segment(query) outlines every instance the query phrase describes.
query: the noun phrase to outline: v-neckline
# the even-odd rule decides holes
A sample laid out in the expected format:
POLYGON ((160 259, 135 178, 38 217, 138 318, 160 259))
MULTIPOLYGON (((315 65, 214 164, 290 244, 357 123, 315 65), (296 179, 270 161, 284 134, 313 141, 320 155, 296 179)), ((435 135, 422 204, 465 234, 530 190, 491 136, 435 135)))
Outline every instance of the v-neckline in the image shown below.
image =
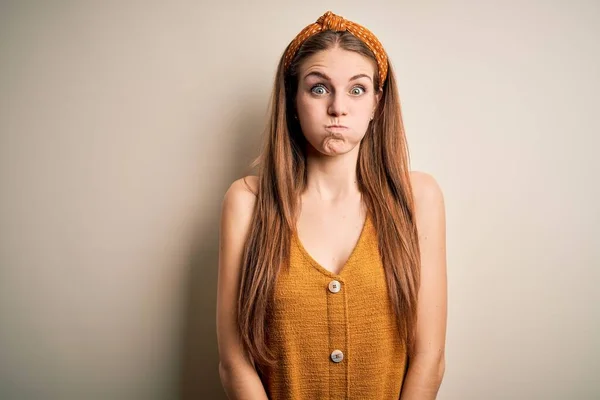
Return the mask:
POLYGON ((292 236, 296 243, 298 248, 302 254, 309 262, 313 267, 323 274, 332 278, 341 279, 347 270, 350 263, 355 256, 359 248, 362 244, 369 220, 369 214, 367 213, 359 236, 356 243, 349 256, 338 273, 337 274, 327 269, 314 259, 308 251, 307 251, 299 237, 297 229, 295 231, 292 236))

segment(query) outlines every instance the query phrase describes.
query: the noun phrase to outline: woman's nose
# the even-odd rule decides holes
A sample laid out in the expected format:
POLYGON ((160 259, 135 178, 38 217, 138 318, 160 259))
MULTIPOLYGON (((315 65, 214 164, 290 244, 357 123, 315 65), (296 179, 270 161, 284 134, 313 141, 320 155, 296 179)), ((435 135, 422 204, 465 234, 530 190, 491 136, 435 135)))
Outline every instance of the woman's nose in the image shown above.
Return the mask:
POLYGON ((331 96, 331 101, 328 108, 328 114, 338 116, 347 114, 347 107, 346 102, 345 95, 336 93, 331 96))

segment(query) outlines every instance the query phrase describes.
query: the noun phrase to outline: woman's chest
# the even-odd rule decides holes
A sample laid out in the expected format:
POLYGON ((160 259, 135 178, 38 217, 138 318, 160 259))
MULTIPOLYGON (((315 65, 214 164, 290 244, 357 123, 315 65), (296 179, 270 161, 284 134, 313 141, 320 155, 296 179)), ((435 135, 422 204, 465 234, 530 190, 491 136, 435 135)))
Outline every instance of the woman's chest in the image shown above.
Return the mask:
POLYGON ((356 212, 347 212, 342 210, 326 215, 322 213, 303 213, 297 224, 297 230, 295 238, 299 247, 310 258, 324 269, 336 275, 342 272, 360 243, 367 223, 367 217, 356 212))

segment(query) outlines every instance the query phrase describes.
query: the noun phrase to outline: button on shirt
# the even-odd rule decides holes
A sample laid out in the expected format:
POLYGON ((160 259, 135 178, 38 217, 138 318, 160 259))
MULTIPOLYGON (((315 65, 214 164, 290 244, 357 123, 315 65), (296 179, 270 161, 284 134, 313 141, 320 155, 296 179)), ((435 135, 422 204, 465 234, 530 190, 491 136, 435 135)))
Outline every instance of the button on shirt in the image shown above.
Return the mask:
POLYGON ((328 288, 331 293, 337 293, 341 290, 341 286, 340 282, 336 280, 333 280, 329 283, 328 288))

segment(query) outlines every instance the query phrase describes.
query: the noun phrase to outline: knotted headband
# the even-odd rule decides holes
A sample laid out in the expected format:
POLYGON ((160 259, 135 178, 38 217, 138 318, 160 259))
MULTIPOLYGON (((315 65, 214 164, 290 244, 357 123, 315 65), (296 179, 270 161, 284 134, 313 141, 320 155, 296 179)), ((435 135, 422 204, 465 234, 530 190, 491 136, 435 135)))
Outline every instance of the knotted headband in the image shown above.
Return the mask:
POLYGON ((387 76, 388 68, 387 56, 382 45, 373 33, 364 27, 356 23, 347 20, 340 16, 333 14, 330 10, 323 14, 316 22, 309 25, 302 30, 294 39, 290 44, 284 56, 284 68, 287 72, 293 58, 301 45, 310 37, 322 31, 331 30, 336 32, 341 31, 347 31, 362 41, 373 53, 377 61, 379 72, 380 84, 382 87, 387 76))

